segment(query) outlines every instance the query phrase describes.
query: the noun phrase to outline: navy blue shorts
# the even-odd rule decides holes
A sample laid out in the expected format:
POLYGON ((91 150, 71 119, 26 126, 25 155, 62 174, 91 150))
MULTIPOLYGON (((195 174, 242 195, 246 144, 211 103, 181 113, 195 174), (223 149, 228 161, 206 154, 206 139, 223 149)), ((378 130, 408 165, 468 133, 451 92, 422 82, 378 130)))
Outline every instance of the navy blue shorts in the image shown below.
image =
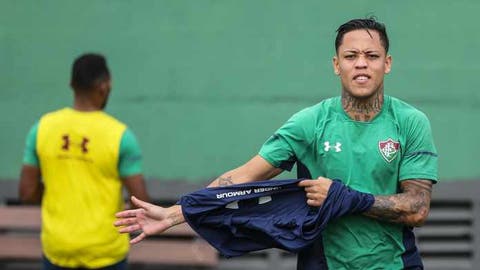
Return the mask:
MULTIPOLYGON (((71 270, 75 269, 79 270, 84 269, 88 269, 86 268, 69 268, 58 266, 57 266, 52 263, 44 256, 43 257, 43 270, 71 270)), ((125 259, 113 265, 112 265, 100 268, 95 268, 98 270, 127 270, 128 266, 127 259, 125 259)))

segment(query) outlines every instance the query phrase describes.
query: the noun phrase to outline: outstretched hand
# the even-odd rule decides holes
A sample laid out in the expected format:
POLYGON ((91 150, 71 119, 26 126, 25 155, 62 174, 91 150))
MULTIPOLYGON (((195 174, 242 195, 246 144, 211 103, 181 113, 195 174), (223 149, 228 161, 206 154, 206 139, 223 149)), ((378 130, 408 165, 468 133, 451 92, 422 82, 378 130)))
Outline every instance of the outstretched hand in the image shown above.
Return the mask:
POLYGON ((180 223, 184 222, 184 220, 180 205, 175 205, 168 208, 161 207, 138 199, 132 196, 131 201, 138 209, 127 210, 116 213, 117 220, 114 222, 114 226, 119 227, 119 233, 131 233, 139 231, 142 232, 130 241, 131 244, 135 244, 141 241, 150 235, 161 233, 171 227, 180 223))
POLYGON ((311 206, 318 207, 322 205, 326 198, 328 194, 329 189, 332 183, 332 180, 324 177, 319 177, 315 180, 304 180, 300 181, 298 185, 305 188, 306 195, 307 199, 307 204, 311 206))

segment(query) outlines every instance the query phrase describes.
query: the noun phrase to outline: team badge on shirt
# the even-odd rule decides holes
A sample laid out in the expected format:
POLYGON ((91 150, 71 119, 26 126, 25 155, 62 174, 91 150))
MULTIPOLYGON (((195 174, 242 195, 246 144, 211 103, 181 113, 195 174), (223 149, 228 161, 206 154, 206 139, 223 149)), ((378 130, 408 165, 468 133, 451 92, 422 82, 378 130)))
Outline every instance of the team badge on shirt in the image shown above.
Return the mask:
POLYGON ((380 152, 383 158, 388 162, 389 162, 393 161, 396 157, 398 153, 400 145, 399 142, 392 140, 394 139, 389 138, 385 141, 379 141, 378 145, 379 149, 380 152))

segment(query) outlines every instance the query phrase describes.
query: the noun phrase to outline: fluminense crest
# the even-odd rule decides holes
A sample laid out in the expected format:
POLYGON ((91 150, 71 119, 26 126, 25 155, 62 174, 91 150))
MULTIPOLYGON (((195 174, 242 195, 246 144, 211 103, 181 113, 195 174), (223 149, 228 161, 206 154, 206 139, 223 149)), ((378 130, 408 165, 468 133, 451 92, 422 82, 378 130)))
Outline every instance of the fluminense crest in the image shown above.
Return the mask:
POLYGON ((389 163, 395 159, 398 154, 398 153, 400 146, 399 142, 392 140, 394 139, 389 138, 385 141, 379 141, 378 145, 379 149, 380 152, 383 158, 389 163))

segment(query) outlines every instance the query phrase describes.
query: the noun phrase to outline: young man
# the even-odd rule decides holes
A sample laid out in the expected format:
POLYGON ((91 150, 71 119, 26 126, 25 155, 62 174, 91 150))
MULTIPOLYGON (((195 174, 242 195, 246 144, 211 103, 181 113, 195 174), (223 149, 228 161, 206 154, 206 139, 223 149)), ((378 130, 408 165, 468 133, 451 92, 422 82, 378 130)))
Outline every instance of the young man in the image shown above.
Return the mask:
MULTIPOLYGON (((305 188, 307 203, 311 206, 321 206, 327 194, 332 179, 338 179, 351 188, 376 195, 372 207, 362 215, 351 215, 340 218, 328 224, 321 238, 298 255, 298 269, 424 269, 416 246, 412 227, 422 225, 428 216, 432 186, 437 180, 437 156, 431 133, 429 121, 424 114, 406 103, 384 94, 384 76, 390 72, 392 59, 388 54, 389 42, 384 25, 372 19, 356 19, 339 26, 335 43, 336 53, 333 59, 334 73, 339 76, 342 88, 341 96, 327 99, 294 115, 263 145, 258 155, 240 167, 225 173, 213 182, 210 186, 230 185, 275 177, 284 170, 289 170, 297 163, 298 176, 317 180, 303 180, 299 185, 305 188)), ((168 228, 185 221, 180 206, 162 208, 134 199, 134 203, 142 208, 118 213, 116 226, 124 226, 119 232, 143 231, 140 235, 130 242, 137 243, 148 235, 161 232, 168 228)))
POLYGON ((43 115, 31 129, 28 135, 20 179, 19 194, 22 201, 28 203, 42 203, 42 230, 41 237, 44 255, 44 269, 96 268, 101 269, 127 269, 126 258, 129 246, 128 235, 119 235, 111 225, 114 213, 123 209, 122 185, 126 187, 131 195, 141 197, 143 201, 148 199, 142 174, 141 152, 134 134, 122 123, 103 111, 107 103, 111 87, 111 77, 105 58, 96 54, 85 54, 76 59, 72 67, 71 84, 74 94, 73 108, 65 108, 43 115))

